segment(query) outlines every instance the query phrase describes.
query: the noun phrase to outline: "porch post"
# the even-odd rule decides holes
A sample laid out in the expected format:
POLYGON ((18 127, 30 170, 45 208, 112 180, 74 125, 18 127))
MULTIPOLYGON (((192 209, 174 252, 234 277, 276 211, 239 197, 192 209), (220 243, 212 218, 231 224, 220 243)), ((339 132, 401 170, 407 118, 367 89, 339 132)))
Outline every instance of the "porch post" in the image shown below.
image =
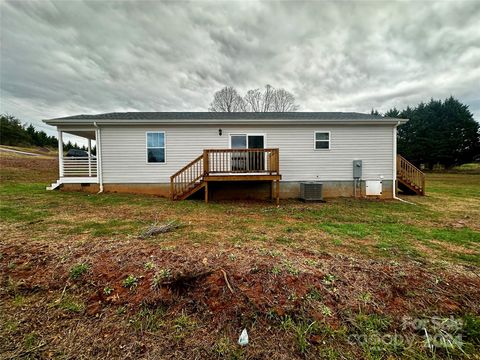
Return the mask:
POLYGON ((91 160, 91 140, 89 137, 88 142, 88 163, 89 173, 89 177, 93 176, 92 175, 91 160))
POLYGON ((64 169, 63 150, 63 132, 60 130, 58 130, 58 144, 59 164, 59 170, 60 178, 64 177, 64 169))

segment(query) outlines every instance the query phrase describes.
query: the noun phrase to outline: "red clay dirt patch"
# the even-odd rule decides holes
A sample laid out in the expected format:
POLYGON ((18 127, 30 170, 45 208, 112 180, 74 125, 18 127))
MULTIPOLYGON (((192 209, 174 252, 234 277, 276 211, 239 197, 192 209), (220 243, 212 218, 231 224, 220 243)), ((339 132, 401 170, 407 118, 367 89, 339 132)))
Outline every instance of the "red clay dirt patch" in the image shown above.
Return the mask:
MULTIPOLYGON (((290 335, 280 329, 279 322, 287 316, 298 320, 309 319, 334 329, 347 326, 353 313, 376 314, 393 319, 390 331, 400 330, 402 318, 406 316, 461 316, 467 313, 480 314, 480 277, 474 273, 427 270, 422 264, 361 260, 343 256, 291 251, 287 260, 259 254, 258 250, 250 248, 235 248, 219 250, 214 247, 195 247, 164 251, 155 244, 140 240, 99 248, 87 243, 67 250, 56 249, 41 243, 29 241, 13 244, 2 244, 1 259, 2 311, 12 315, 19 312, 30 317, 29 331, 40 333, 45 344, 41 349, 41 356, 48 357, 60 348, 62 354, 74 355, 79 343, 86 357, 120 356, 145 357, 161 354, 161 358, 212 356, 212 347, 224 335, 233 343, 243 327, 249 327, 253 345, 243 350, 246 357, 257 358, 268 356, 290 358, 302 357, 290 335), (163 309, 166 315, 159 331, 132 331, 136 314, 143 309, 163 309), (75 330, 78 345, 72 346, 70 337, 58 338, 60 326, 69 328, 74 320, 92 326, 75 330), (178 334, 179 325, 173 320, 186 315, 196 325, 194 338, 178 334), (70 295, 85 305, 76 312, 58 310, 57 304, 70 295), (79 263, 88 264, 88 271, 76 279, 70 278, 71 267, 79 263), (19 296, 35 299, 35 305, 23 305, 20 309, 12 304, 12 298, 19 296), (109 343, 92 345, 92 338, 108 339, 109 343), (132 275, 137 281, 128 288, 124 280, 132 275), (169 347, 168 340, 176 345, 169 347), (283 345, 276 344, 282 338, 283 345), (232 290, 228 288, 225 275, 232 290), (161 335, 162 341, 156 342, 161 335)), ((21 341, 13 336, 10 343, 1 345, 5 352, 15 355, 21 341)), ((350 352, 358 354, 359 348, 344 344, 350 352)), ((310 342, 314 345, 320 339, 312 337, 310 342)))

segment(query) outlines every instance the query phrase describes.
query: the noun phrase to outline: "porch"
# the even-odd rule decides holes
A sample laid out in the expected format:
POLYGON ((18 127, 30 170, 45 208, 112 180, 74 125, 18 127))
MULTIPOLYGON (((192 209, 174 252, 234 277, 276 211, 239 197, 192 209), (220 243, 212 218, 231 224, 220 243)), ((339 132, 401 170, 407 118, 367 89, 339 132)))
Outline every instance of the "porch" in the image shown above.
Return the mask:
POLYGON ((279 203, 279 184, 281 177, 279 169, 279 148, 266 149, 262 148, 248 149, 205 149, 202 154, 170 177, 170 194, 172 200, 182 200, 187 198, 201 189, 204 189, 206 203, 209 199, 208 186, 209 182, 255 181, 267 181, 271 182, 271 199, 279 203))
POLYGON ((97 144, 98 134, 98 130, 94 128, 92 129, 78 129, 58 130, 58 134, 59 144, 58 148, 59 170, 59 178, 57 182, 48 187, 47 190, 53 190, 64 184, 76 184, 99 183, 99 162, 96 156, 92 154, 92 140, 97 144), (64 133, 81 137, 87 139, 87 150, 85 156, 71 156, 64 152, 63 145, 64 133))

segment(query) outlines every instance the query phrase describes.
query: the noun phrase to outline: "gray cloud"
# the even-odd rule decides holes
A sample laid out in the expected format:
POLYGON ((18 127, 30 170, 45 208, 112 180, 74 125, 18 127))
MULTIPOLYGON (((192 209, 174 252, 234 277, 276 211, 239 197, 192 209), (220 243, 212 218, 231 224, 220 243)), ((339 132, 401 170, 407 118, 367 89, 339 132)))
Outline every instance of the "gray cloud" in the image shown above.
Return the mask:
POLYGON ((401 108, 434 98, 443 98, 452 95, 469 104, 478 121, 480 114, 480 6, 479 1, 463 2, 329 2, 317 1, 295 2, 213 2, 95 1, 87 2, 65 1, 49 2, 5 1, 1 3, 1 111, 10 113, 45 129, 40 119, 74 114, 119 111, 206 111, 214 91, 225 85, 234 85, 242 91, 267 84, 288 89, 294 93, 303 111, 353 111, 368 112, 372 107, 384 111, 394 106, 401 108))

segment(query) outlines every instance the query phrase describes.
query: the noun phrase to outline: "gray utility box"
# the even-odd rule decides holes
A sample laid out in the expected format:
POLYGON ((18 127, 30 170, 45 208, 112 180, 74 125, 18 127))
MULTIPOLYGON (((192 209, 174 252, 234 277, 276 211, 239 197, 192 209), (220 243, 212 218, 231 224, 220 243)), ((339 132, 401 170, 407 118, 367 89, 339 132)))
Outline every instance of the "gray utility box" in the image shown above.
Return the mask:
POLYGON ((362 160, 353 160, 353 178, 356 179, 361 179, 362 177, 362 169, 363 165, 362 164, 362 160))
POLYGON ((301 183, 300 184, 300 199, 304 201, 323 201, 323 184, 320 182, 303 182, 301 183))

